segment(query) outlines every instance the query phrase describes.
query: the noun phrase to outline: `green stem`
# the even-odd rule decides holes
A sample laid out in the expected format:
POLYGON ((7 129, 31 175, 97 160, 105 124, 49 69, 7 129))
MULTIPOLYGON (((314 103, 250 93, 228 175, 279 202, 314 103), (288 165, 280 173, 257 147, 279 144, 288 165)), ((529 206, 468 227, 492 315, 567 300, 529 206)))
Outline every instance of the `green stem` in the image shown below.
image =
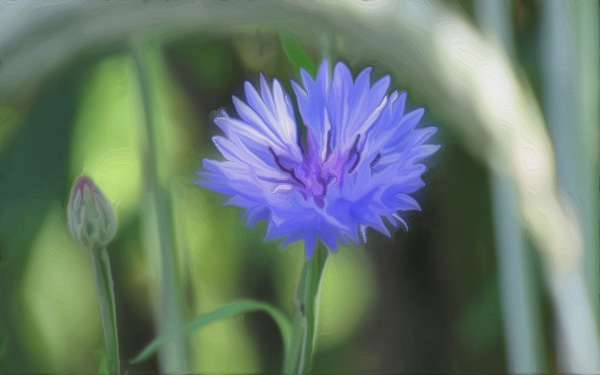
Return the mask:
POLYGON ((112 275, 108 253, 106 247, 102 246, 94 245, 90 251, 92 266, 98 297, 103 332, 105 343, 108 366, 108 370, 110 374, 120 374, 120 368, 115 303, 112 275))
MULTIPOLYGON (((147 138, 144 172, 149 194, 155 209, 160 258, 160 298, 158 306, 158 329, 160 336, 172 331, 177 331, 183 323, 181 301, 177 279, 177 269, 174 253, 175 249, 172 228, 172 219, 171 204, 168 190, 160 184, 158 173, 158 162, 155 115, 152 110, 160 99, 150 83, 154 81, 157 67, 160 62, 160 55, 155 46, 149 43, 133 38, 132 43, 144 113, 144 122, 147 138)), ((185 343, 184 338, 177 338, 165 346, 160 354, 161 372, 168 373, 181 373, 186 371, 187 367, 185 343)))
POLYGON ((294 301, 295 308, 292 330, 291 343, 285 355, 284 366, 284 374, 307 374, 310 370, 314 344, 318 314, 318 300, 321 281, 328 254, 328 249, 319 241, 311 258, 304 265, 294 301))

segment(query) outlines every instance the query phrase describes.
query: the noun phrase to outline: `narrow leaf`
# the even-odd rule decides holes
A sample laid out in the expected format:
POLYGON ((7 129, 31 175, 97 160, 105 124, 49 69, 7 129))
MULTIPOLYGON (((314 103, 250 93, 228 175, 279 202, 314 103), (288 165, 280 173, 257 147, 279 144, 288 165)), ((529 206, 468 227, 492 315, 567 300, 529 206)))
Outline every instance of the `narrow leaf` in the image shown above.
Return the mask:
POLYGON ((301 67, 308 72, 312 76, 314 76, 316 72, 316 65, 308 55, 305 50, 297 39, 292 35, 287 33, 282 35, 281 39, 284 52, 287 57, 294 66, 294 67, 298 74, 301 67))
POLYGON ((269 314, 273 319, 280 330, 284 346, 284 351, 288 349, 291 335, 291 323, 288 317, 277 308, 269 304, 257 301, 249 300, 240 300, 222 307, 206 315, 200 316, 185 325, 178 331, 171 332, 156 338, 129 363, 134 364, 140 363, 149 358, 164 344, 173 339, 187 336, 194 332, 195 330, 216 320, 226 318, 230 318, 242 314, 258 311, 263 311, 269 314))

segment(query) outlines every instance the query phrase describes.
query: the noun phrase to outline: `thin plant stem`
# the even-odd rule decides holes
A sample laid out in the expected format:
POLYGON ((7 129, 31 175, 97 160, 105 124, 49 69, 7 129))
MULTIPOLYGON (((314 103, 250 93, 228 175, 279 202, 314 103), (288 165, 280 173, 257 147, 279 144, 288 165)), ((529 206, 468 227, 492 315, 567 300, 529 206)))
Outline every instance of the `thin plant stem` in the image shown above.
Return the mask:
MULTIPOLYGON (((505 344, 509 372, 516 374, 544 372, 541 330, 541 325, 537 317, 539 313, 539 298, 532 274, 534 270, 530 252, 526 244, 523 231, 518 220, 518 201, 514 188, 507 177, 492 170, 490 176, 495 233, 495 237, 503 316, 504 320, 505 344)), ((510 0, 488 0, 474 3, 477 20, 484 32, 492 36, 502 45, 509 56, 514 60, 514 48, 512 28, 510 22, 510 0)))
MULTIPOLYGON (((168 190, 161 186, 158 175, 158 157, 156 147, 156 133, 154 117, 152 110, 155 98, 152 91, 150 64, 157 64, 158 52, 153 49, 157 48, 149 43, 145 43, 134 37, 132 41, 134 58, 136 64, 139 84, 144 112, 144 122, 147 138, 145 161, 145 179, 156 215, 160 258, 160 271, 161 285, 158 312, 159 319, 158 326, 159 334, 164 335, 172 331, 178 331, 183 323, 182 310, 177 279, 177 272, 174 253, 175 249, 172 228, 172 213, 168 190)), ((160 354, 161 371, 167 373, 181 373, 186 371, 187 367, 185 341, 181 336, 165 345, 160 354)))
POLYGON ((600 148, 600 132, 597 127, 600 120, 600 110, 598 104, 600 100, 600 66, 598 62, 600 58, 600 23, 598 15, 600 10, 599 2, 591 0, 574 3, 575 29, 579 40, 578 51, 578 65, 576 69, 579 88, 575 94, 580 107, 582 135, 586 145, 584 156, 580 159, 586 165, 581 186, 581 193, 580 203, 583 208, 583 225, 586 245, 585 250, 585 274, 588 290, 596 321, 600 315, 600 300, 598 296, 600 289, 600 238, 599 234, 600 210, 600 200, 597 189, 600 178, 598 149, 600 148))
POLYGON ((542 46, 543 99, 548 126, 556 151, 558 186, 563 198, 580 222, 583 230, 584 258, 587 286, 595 316, 599 311, 598 289, 600 284, 599 228, 598 169, 598 153, 600 134, 598 127, 599 116, 598 105, 600 90, 599 86, 600 74, 598 63, 600 56, 599 38, 598 1, 583 0, 574 2, 550 1, 541 8, 542 46))
POLYGON ((580 225, 581 231, 570 238, 574 261, 568 268, 554 261, 546 270, 546 280, 554 300, 558 330, 557 341, 561 371, 576 373, 596 373, 600 371, 600 342, 598 336, 598 294, 599 274, 598 235, 598 141, 600 134, 598 127, 599 74, 598 59, 600 55, 598 23, 598 1, 580 1, 568 2, 553 0, 545 3, 541 10, 541 64, 543 76, 542 95, 546 117, 556 152, 558 189, 565 211, 572 220, 580 225))
POLYGON ((97 245, 93 245, 90 252, 93 272, 97 292, 106 351, 108 370, 110 374, 120 374, 120 366, 118 342, 118 334, 116 318, 115 303, 112 274, 108 253, 105 246, 97 245))
POLYGON ((532 255, 526 245, 525 239, 516 215, 516 208, 517 204, 513 187, 505 176, 493 174, 491 179, 497 256, 499 274, 505 337, 505 344, 509 372, 514 374, 537 373, 546 372, 543 358, 541 324, 539 318, 539 298, 533 276, 534 268, 532 262, 532 255))
POLYGON ((328 255, 328 250, 325 245, 319 241, 310 259, 305 262, 301 275, 294 301, 295 308, 293 321, 291 343, 284 359, 284 374, 307 374, 310 370, 315 341, 318 316, 318 301, 321 281, 326 262, 328 255))

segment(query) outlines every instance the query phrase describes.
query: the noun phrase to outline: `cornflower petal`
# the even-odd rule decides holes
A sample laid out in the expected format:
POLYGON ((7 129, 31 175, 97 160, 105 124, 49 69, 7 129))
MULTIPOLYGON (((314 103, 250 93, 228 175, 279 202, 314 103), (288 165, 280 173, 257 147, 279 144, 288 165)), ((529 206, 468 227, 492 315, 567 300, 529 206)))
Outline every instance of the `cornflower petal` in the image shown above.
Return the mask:
POLYGON ((317 240, 321 240, 334 252, 341 243, 366 241, 367 228, 371 227, 387 236, 391 236, 390 227, 408 227, 401 213, 408 211, 420 211, 421 207, 412 194, 425 185, 422 176, 426 169, 422 161, 439 150, 440 146, 425 143, 438 131, 435 127, 417 128, 425 112, 420 108, 405 114, 406 93, 395 91, 387 96, 391 78, 386 75, 371 86, 371 68, 365 68, 354 81, 346 64, 337 63, 330 75, 329 64, 325 59, 314 78, 301 69, 301 83, 291 82, 306 134, 306 150, 300 148, 293 106, 279 81, 270 82, 261 73, 259 91, 251 83, 245 82, 245 101, 233 96, 233 103, 240 118, 232 118, 222 109, 213 121, 224 131, 225 136, 214 136, 213 142, 226 161, 204 160, 203 170, 197 173, 202 178, 198 184, 231 197, 227 203, 245 209, 246 225, 253 226, 260 220, 267 220, 266 239, 284 238, 283 245, 303 239, 307 258, 311 255, 317 240))

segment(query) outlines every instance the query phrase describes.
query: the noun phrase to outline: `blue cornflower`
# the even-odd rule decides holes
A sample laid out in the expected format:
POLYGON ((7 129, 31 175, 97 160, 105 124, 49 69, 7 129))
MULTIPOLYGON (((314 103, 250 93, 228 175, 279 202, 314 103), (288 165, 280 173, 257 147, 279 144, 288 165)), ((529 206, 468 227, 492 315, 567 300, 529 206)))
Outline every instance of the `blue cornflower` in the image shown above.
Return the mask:
POLYGON ((214 121, 226 135, 213 137, 213 142, 226 160, 221 161, 206 159, 202 162, 205 170, 197 173, 204 178, 197 184, 233 197, 226 203, 246 209, 247 226, 253 227, 258 220, 268 220, 266 240, 287 236, 283 245, 303 239, 307 258, 311 255, 318 236, 330 249, 335 250, 339 243, 366 241, 366 229, 370 226, 390 237, 384 218, 394 227, 407 225, 399 212, 421 209, 418 202, 410 195, 425 185, 421 178, 427 167, 419 162, 437 151, 439 146, 424 143, 438 130, 434 127, 415 128, 425 112, 422 108, 405 113, 406 93, 395 91, 387 96, 390 80, 388 75, 371 85, 371 68, 364 69, 354 81, 348 67, 341 62, 336 65, 331 79, 327 60, 321 64, 315 80, 302 69, 302 85, 292 82, 298 106, 306 131, 305 139, 299 136, 291 100, 277 79, 270 84, 261 73, 259 92, 249 82, 245 83, 246 102, 233 96, 233 103, 241 119, 231 117, 221 109, 214 121))

